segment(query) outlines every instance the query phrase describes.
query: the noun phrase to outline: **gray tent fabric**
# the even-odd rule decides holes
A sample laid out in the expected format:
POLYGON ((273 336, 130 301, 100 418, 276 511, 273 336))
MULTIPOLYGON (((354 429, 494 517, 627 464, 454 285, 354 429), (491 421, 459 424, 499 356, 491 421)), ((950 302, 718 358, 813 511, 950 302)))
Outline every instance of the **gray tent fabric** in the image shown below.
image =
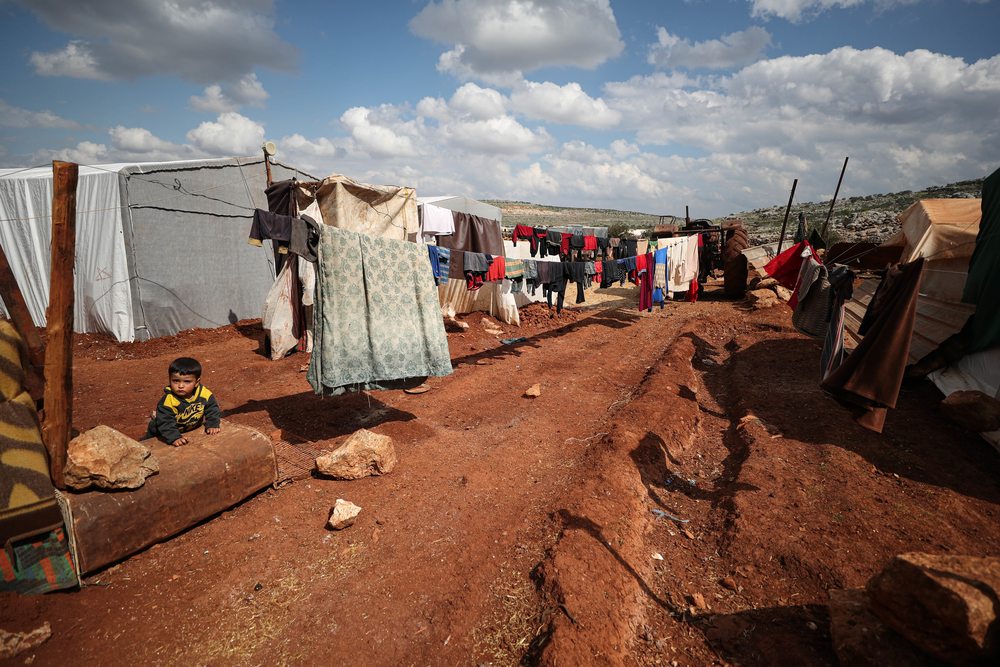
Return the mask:
MULTIPOLYGON (((262 158, 237 158, 132 166, 121 169, 119 176, 125 243, 134 314, 136 338, 142 340, 173 334, 194 327, 213 328, 260 316, 263 302, 275 279, 274 260, 267 241, 264 249, 248 244, 248 234, 255 208, 266 208, 266 173, 262 158)), ((275 181, 288 179, 315 180, 313 176, 272 160, 272 176, 275 181)))

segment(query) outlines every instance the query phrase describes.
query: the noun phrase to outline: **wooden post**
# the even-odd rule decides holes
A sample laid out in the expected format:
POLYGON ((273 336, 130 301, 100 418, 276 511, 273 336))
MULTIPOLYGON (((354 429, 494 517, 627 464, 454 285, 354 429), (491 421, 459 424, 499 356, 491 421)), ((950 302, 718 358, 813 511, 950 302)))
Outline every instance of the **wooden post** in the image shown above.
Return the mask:
POLYGON ((63 475, 72 422, 72 343, 74 300, 74 274, 76 215, 76 198, 78 175, 78 164, 53 161, 52 237, 49 305, 47 311, 47 348, 45 372, 43 439, 50 455, 50 471, 53 482, 58 489, 66 489, 63 475))
POLYGON ((690 221, 689 206, 685 206, 686 213, 686 217, 685 215, 686 222, 686 226, 690 225, 691 219, 690 221))
POLYGON ((17 283, 5 254, 0 247, 0 296, 6 306, 15 327, 24 339, 27 345, 30 362, 34 366, 44 366, 44 348, 40 337, 29 312, 26 303, 17 283))
POLYGON ((849 157, 845 157, 845 161, 842 170, 831 204, 828 214, 821 233, 821 237, 825 243, 826 237, 827 227, 833 211, 839 192, 840 187, 845 173, 849 157))
POLYGON ((782 249, 783 242, 791 206, 792 204, 797 184, 797 179, 794 179, 789 200, 787 205, 778 246, 776 254, 780 254, 782 249))
POLYGON ((267 152, 266 148, 263 149, 264 164, 265 163, 267 179, 267 186, 270 187, 273 183, 272 179, 271 166, 269 160, 269 156, 267 152))

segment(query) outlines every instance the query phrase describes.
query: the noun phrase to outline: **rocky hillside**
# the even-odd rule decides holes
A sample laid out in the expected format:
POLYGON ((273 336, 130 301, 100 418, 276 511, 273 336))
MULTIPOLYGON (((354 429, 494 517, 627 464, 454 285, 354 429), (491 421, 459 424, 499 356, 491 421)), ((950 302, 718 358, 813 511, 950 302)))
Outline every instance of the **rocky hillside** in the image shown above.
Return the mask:
MULTIPOLYGON (((828 233, 832 241, 861 241, 882 242, 898 230, 897 216, 918 200, 934 198, 981 198, 983 178, 940 186, 931 186, 921 190, 847 198, 838 200, 831 218, 828 233)), ((661 216, 645 213, 615 210, 548 206, 509 200, 486 200, 490 204, 502 208, 504 225, 557 226, 573 225, 619 227, 626 226, 633 229, 650 228, 661 221, 661 216)), ((779 204, 763 208, 735 213, 715 219, 719 222, 729 219, 743 219, 749 230, 752 246, 777 241, 785 211, 785 204, 779 204)), ((805 215, 809 229, 821 229, 829 210, 829 202, 793 203, 789 217, 787 239, 794 233, 800 211, 805 215)), ((662 222, 683 224, 683 218, 668 216, 662 222)))

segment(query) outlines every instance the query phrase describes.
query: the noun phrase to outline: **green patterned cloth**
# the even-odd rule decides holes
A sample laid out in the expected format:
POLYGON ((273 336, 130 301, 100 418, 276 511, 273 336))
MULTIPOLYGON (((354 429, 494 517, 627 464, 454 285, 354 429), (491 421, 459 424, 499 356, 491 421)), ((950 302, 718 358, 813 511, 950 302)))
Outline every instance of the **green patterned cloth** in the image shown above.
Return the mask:
POLYGON ((391 389, 415 386, 428 376, 443 376, 452 373, 449 349, 435 283, 425 246, 404 241, 370 236, 329 226, 321 226, 314 315, 314 346, 307 377, 315 392, 336 395, 349 391, 391 389))

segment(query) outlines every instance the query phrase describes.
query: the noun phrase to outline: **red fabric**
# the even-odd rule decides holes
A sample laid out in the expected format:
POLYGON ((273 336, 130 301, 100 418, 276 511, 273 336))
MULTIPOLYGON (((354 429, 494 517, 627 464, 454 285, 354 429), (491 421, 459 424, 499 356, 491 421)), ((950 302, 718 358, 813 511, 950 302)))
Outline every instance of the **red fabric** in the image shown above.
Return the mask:
MULTIPOLYGON (((653 270, 646 270, 639 277, 639 287, 640 291, 639 310, 649 309, 651 312, 653 303, 653 270)), ((647 265, 651 267, 654 265, 654 259, 652 253, 637 256, 637 266, 641 269, 647 265)))
MULTIPOLYGON (((647 254, 637 255, 636 260, 636 267, 637 273, 647 269, 647 254)), ((652 263, 650 260, 650 266, 652 263)))
POLYGON ((501 256, 494 257, 490 268, 485 277, 485 281, 492 282, 497 282, 501 281, 505 278, 506 264, 505 258, 501 256))
POLYGON ((601 275, 603 270, 603 265, 602 261, 596 261, 595 263, 594 261, 595 271, 597 275, 601 275))
POLYGON ((526 238, 530 240, 534 243, 534 237, 535 235, 533 227, 522 225, 516 225, 513 232, 512 239, 512 244, 516 247, 516 243, 519 238, 526 238))
POLYGON ((573 235, 563 233, 562 237, 560 250, 561 254, 566 255, 569 253, 569 242, 573 235))
POLYGON ((596 237, 594 236, 584 236, 584 250, 596 250, 598 249, 596 237))
POLYGON ((697 279, 693 279, 690 284, 689 290, 688 290, 686 298, 686 302, 696 302, 698 298, 699 290, 699 285, 697 279))
POLYGON ((776 280, 783 286, 791 291, 795 289, 802 261, 801 255, 804 249, 809 248, 817 262, 823 263, 810 244, 805 240, 783 251, 763 268, 766 274, 776 280))

